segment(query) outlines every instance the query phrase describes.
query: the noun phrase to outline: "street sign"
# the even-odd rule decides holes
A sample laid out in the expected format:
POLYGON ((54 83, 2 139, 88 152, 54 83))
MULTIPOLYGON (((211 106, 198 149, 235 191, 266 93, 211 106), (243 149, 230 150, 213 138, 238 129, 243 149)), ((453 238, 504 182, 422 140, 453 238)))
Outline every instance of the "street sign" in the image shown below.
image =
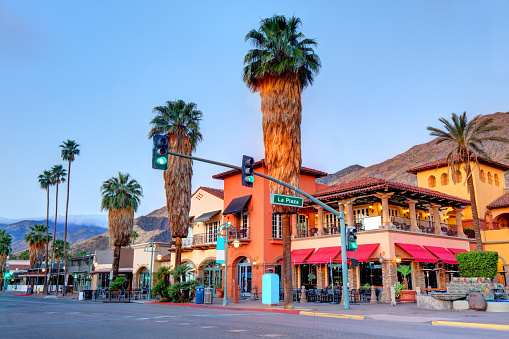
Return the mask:
POLYGON ((271 193, 270 195, 271 203, 272 204, 279 205, 302 208, 303 206, 303 198, 299 197, 283 195, 271 193))

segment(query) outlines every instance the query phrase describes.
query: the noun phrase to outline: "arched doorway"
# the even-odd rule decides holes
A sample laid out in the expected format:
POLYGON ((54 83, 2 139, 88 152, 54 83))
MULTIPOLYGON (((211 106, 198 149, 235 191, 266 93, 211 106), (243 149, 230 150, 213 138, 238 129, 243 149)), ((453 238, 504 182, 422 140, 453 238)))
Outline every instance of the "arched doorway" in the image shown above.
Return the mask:
POLYGON ((252 287, 252 265, 246 257, 244 257, 239 260, 237 267, 237 273, 239 286, 239 290, 242 297, 247 297, 251 296, 250 292, 252 287))
POLYGON ((214 297, 216 297, 216 288, 223 287, 222 280, 222 270, 221 266, 217 265, 216 264, 215 260, 211 260, 205 265, 203 269, 203 282, 204 286, 212 288, 214 297))
POLYGON ((150 275, 149 270, 145 267, 144 267, 139 274, 138 287, 139 290, 142 290, 148 288, 150 281, 150 275))

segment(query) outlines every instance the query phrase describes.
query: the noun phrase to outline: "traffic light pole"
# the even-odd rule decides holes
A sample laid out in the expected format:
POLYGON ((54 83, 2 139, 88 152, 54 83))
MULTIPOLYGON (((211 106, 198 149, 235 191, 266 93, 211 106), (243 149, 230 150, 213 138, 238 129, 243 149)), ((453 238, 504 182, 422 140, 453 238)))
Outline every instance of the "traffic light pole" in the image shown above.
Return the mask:
MULTIPOLYGON (((253 172, 253 174, 277 183, 292 190, 301 195, 307 198, 316 204, 335 215, 340 221, 341 243, 342 266, 343 288, 344 309, 350 309, 348 279, 347 253, 346 248, 346 227, 345 223, 344 212, 339 212, 298 188, 279 180, 264 174, 257 172, 253 172)), ((190 156, 168 151, 168 154, 207 163, 230 168, 242 171, 242 168, 237 166, 201 158, 190 156)))

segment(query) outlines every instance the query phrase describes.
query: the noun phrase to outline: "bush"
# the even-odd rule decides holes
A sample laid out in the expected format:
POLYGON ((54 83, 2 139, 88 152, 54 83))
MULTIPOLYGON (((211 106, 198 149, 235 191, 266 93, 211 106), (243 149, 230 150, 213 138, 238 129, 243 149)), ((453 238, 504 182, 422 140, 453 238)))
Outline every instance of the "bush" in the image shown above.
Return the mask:
POLYGON ((361 288, 363 290, 370 290, 371 288, 370 284, 368 283, 364 284, 361 288))
POLYGON ((399 298, 402 294, 397 292, 400 292, 405 289, 405 286, 401 283, 397 282, 399 283, 395 283, 393 286, 396 293, 395 294, 396 298, 399 298))
POLYGON ((117 277, 114 282, 113 282, 109 288, 109 290, 116 290, 123 289, 123 285, 126 280, 126 278, 124 277, 117 277))
POLYGON ((465 277, 474 277, 487 278, 494 279, 497 273, 498 256, 498 252, 488 251, 480 251, 474 250, 472 251, 459 253, 455 255, 460 267, 459 272, 460 276, 465 277))

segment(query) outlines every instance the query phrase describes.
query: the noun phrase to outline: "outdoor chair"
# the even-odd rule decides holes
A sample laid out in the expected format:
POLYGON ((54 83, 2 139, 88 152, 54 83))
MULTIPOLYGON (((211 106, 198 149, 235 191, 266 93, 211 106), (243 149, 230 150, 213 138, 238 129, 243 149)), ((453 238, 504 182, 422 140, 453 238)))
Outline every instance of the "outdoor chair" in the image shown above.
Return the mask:
POLYGON ((350 289, 350 302, 355 304, 357 300, 357 291, 356 289, 352 289, 351 291, 350 289))
POLYGON ((307 300, 308 302, 312 302, 316 301, 317 297, 316 294, 316 290, 312 289, 311 289, 307 291, 307 300))
POLYGON ((399 222, 393 222, 393 226, 397 229, 401 228, 400 227, 400 226, 399 222))

